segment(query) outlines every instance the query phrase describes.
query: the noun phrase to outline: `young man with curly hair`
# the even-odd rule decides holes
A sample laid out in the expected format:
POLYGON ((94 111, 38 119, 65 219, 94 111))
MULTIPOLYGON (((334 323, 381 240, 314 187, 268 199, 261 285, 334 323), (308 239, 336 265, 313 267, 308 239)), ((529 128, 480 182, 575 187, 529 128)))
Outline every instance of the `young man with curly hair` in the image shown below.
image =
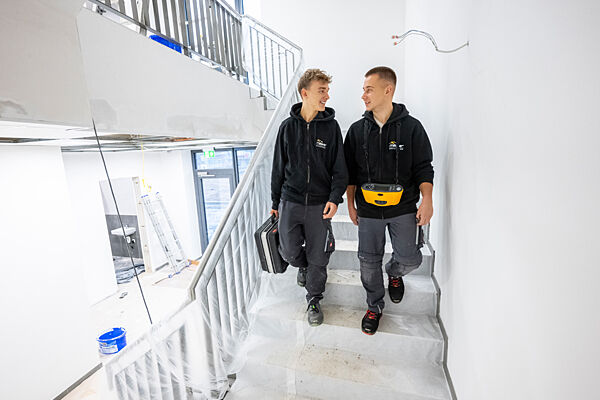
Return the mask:
POLYGON ((271 213, 279 217, 280 254, 291 265, 298 268, 297 284, 306 288, 308 307, 308 321, 311 326, 319 326, 323 321, 323 313, 319 303, 322 298, 327 278, 327 266, 330 254, 327 244, 331 228, 331 219, 335 214, 347 185, 347 175, 341 131, 335 118, 335 111, 325 105, 329 98, 329 84, 332 78, 320 69, 308 69, 299 80, 298 87, 302 102, 292 106, 290 116, 282 122, 275 145, 271 183, 272 205, 271 213))

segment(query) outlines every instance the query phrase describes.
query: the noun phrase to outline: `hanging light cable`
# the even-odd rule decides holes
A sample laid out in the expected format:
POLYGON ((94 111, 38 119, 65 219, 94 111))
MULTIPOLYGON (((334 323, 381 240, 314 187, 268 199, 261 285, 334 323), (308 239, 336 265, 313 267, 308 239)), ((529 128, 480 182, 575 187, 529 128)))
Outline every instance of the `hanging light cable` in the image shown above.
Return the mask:
POLYGON ((450 50, 443 50, 439 49, 437 44, 435 40, 432 35, 426 32, 418 30, 410 30, 399 36, 395 35, 392 36, 392 39, 399 39, 392 44, 397 45, 403 42, 408 36, 412 35, 416 35, 423 36, 427 38, 431 41, 437 52, 444 53, 452 53, 457 51, 469 45, 468 41, 462 45, 454 49, 450 50))
MULTIPOLYGON (((126 237, 125 229, 114 192, 111 179, 109 174, 97 131, 94 120, 92 119, 93 128, 98 148, 104 168, 108 182, 110 190, 117 214, 119 221, 122 233, 124 238, 126 237)), ((128 252, 132 267, 141 295, 149 320, 150 324, 153 324, 152 318, 147 304, 134 261, 132 252, 129 246, 125 246, 128 252)))

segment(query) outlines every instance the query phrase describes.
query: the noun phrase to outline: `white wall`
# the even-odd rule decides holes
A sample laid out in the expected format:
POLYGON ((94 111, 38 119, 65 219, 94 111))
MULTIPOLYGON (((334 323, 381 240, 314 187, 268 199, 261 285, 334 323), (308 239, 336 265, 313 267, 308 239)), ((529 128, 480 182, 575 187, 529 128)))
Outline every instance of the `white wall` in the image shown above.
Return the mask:
MULTIPOLYGON (((196 204, 195 190, 193 176, 191 152, 179 150, 167 152, 140 152, 104 153, 108 169, 111 179, 139 176, 152 186, 152 191, 159 191, 188 258, 196 259, 202 255, 196 204)), ((87 211, 81 218, 82 222, 104 220, 104 213, 98 181, 107 180, 99 153, 64 153, 63 157, 70 186, 80 192, 86 194, 85 198, 79 198, 80 202, 86 203, 87 211), (93 197, 94 207, 90 207, 87 200, 93 197)), ((96 240, 90 241, 90 246, 96 246, 94 252, 106 251, 110 254, 110 247, 106 250, 105 240, 108 240, 106 222, 102 226, 94 224, 87 233, 96 240)), ((150 254, 152 265, 159 266, 167 262, 149 220, 148 227, 150 233, 150 254)), ((104 262, 97 270, 108 271, 114 275, 114 268, 111 259, 110 263, 104 262)), ((110 286, 98 281, 96 288, 106 293, 110 292, 110 286)))
POLYGON ((522 1, 408 0, 406 27, 430 31, 444 49, 470 41, 470 48, 451 55, 436 54, 424 38, 411 38, 406 45, 406 103, 424 124, 433 141, 436 172, 433 229, 433 239, 437 252, 436 275, 442 286, 442 316, 449 334, 449 366, 460 400, 528 399, 600 399, 596 375, 600 367, 600 325, 598 293, 600 271, 595 250, 600 219, 598 208, 599 135, 600 123, 596 115, 600 100, 600 59, 598 53, 600 3, 590 0, 575 2, 522 1))
POLYGON ((98 364, 96 334, 92 331, 84 286, 84 274, 76 225, 73 219, 60 149, 51 147, 0 146, 0 185, 2 192, 0 199, 0 308, 2 314, 0 371, 2 382, 0 386, 0 399, 46 399, 54 398, 98 364))
POLYGON ((77 0, 55 1, 49 0, 5 0, 0 2, 0 53, 2 58, 0 78, 0 119, 28 121, 53 122, 76 125, 87 125, 90 115, 76 23, 76 16, 83 2, 77 0))
MULTIPOLYGON (((405 0, 385 0, 374 3, 357 0, 341 1, 327 1, 309 0, 297 2, 272 0, 247 0, 246 12, 304 49, 305 68, 322 68, 333 76, 333 82, 330 86, 330 99, 327 105, 334 108, 342 130, 346 130, 350 124, 360 118, 364 110, 364 104, 361 99, 364 74, 372 67, 382 65, 388 66, 394 69, 401 83, 404 79, 404 56, 402 47, 392 45, 391 35, 404 32, 405 0), (262 15, 251 15, 258 11, 262 15)), ((403 86, 399 85, 395 98, 399 102, 403 97, 403 86)))
POLYGON ((92 113, 99 129, 111 132, 119 132, 198 137, 228 138, 250 140, 259 140, 271 115, 264 111, 262 99, 250 99, 249 89, 246 85, 207 67, 87 9, 83 9, 78 18, 78 24, 92 113))

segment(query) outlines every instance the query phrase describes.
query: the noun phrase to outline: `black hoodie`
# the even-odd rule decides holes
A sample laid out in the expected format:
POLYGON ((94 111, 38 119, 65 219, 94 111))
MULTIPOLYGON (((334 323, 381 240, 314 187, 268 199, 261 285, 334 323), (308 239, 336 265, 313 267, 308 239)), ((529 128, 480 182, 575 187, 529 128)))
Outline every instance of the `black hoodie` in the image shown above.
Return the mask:
POLYGON ((327 106, 323 112, 319 112, 311 122, 307 123, 300 114, 302 102, 292 106, 289 118, 283 121, 279 129, 274 151, 271 185, 272 203, 272 208, 277 209, 281 199, 308 205, 324 204, 331 201, 337 205, 342 202, 342 196, 347 186, 348 177, 344 157, 343 144, 340 127, 335 119, 335 111, 327 106))
POLYGON ((355 197, 357 205, 358 216, 368 218, 391 218, 409 213, 416 212, 416 205, 420 196, 419 185, 424 182, 433 183, 434 171, 431 163, 433 158, 431 144, 423 127, 418 120, 410 116, 404 105, 393 103, 393 111, 381 130, 373 117, 373 113, 368 111, 363 114, 363 118, 351 125, 345 139, 345 156, 349 174, 349 185, 357 185, 355 197), (363 144, 365 140, 365 128, 368 134, 368 152, 370 179, 372 183, 396 183, 396 170, 397 172, 397 182, 405 188, 400 203, 394 206, 381 207, 370 204, 365 201, 360 187, 369 181, 365 153, 363 144))

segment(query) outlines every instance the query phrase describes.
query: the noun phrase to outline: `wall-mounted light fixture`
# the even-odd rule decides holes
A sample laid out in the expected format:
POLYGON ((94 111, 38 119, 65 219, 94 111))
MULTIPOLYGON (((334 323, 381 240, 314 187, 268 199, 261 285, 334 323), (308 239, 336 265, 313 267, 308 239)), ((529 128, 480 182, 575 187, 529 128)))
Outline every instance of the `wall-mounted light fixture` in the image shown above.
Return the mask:
POLYGON ((404 41, 408 36, 413 35, 418 35, 423 36, 427 38, 431 41, 437 52, 444 53, 450 53, 455 52, 469 45, 468 41, 462 45, 454 49, 450 50, 443 50, 439 49, 437 44, 435 40, 432 35, 426 32, 418 30, 410 30, 399 36, 395 35, 392 36, 392 39, 399 39, 392 44, 397 45, 404 41))

